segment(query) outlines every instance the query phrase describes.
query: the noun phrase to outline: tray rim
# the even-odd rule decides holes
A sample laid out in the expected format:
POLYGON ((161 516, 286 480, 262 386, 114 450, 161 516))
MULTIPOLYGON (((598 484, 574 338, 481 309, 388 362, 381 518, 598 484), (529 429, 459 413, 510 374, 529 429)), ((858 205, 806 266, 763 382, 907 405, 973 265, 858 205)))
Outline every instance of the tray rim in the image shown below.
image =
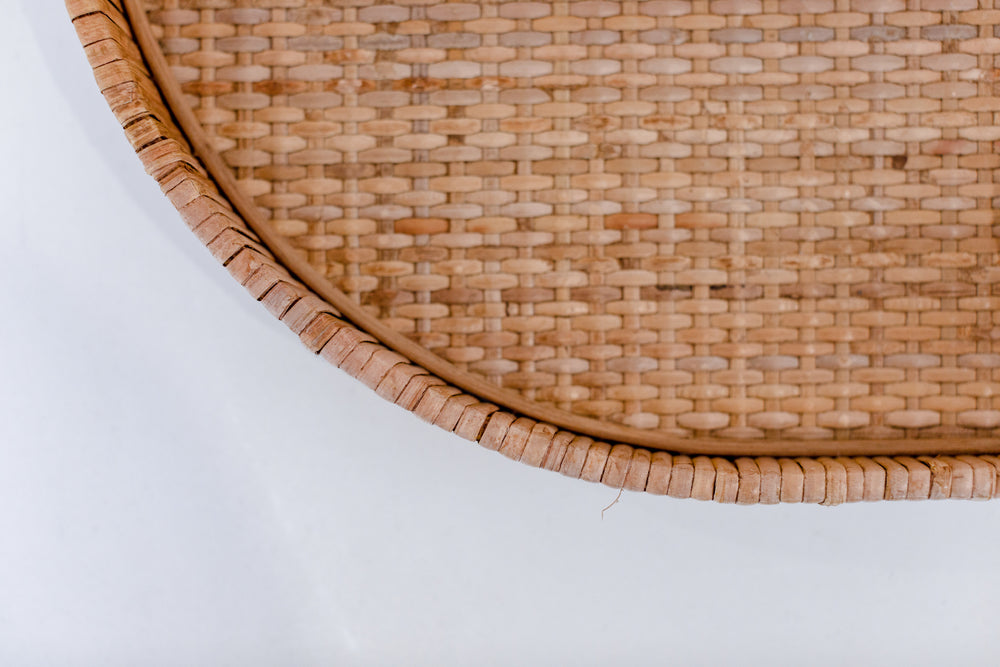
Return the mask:
POLYGON ((1000 438, 891 440, 746 441, 696 438, 682 439, 628 427, 619 427, 542 406, 462 371, 377 321, 292 253, 289 245, 262 224, 254 206, 242 196, 220 157, 211 148, 170 73, 139 0, 65 0, 100 87, 141 160, 198 237, 246 288, 315 352, 375 389, 379 394, 431 422, 511 458, 617 488, 738 503, 809 502, 832 504, 855 500, 943 497, 994 497, 1000 489, 1000 438), (309 280, 309 270, 321 280, 309 280), (397 345, 396 337, 410 344, 397 345))

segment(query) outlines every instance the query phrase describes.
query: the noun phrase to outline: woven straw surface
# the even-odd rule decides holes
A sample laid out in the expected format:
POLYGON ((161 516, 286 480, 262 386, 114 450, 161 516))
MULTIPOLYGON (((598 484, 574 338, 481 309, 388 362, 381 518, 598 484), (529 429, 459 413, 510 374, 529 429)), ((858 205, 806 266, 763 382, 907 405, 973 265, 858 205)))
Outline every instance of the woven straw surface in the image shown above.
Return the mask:
POLYGON ((164 51, 197 116, 246 193, 315 268, 374 315, 456 365, 540 402, 580 415, 683 436, 819 438, 887 438, 991 434, 1000 423, 1000 350, 995 321, 998 246, 993 235, 997 128, 996 12, 967 1, 700 1, 444 2, 150 0, 146 5, 164 51))
MULTIPOLYGON (((832 455, 811 457, 796 454, 795 444, 779 443, 784 454, 777 456, 760 455, 767 445, 758 445, 757 455, 740 456, 733 445, 728 455, 708 440, 692 440, 687 455, 603 442, 504 410, 445 383, 432 373, 390 350, 346 320, 329 302, 291 275, 219 190, 165 107, 160 85, 151 78, 133 32, 134 27, 146 56, 159 68, 149 25, 136 18, 141 9, 138 0, 67 0, 67 5, 100 88, 146 168, 181 213, 184 220, 220 262, 259 301, 296 333, 307 347, 376 390, 381 396, 441 427, 519 461, 614 487, 686 498, 742 503, 806 502, 830 504, 882 499, 989 498, 1000 494, 1000 457, 980 453, 996 451, 995 440, 971 440, 963 447, 961 438, 942 439, 923 449, 928 455, 903 456, 916 440, 895 441, 891 447, 871 441, 835 441, 821 449, 832 455), (851 450, 860 455, 837 455, 851 450), (703 455, 711 450, 721 455, 703 455), (132 26, 125 9, 131 11, 132 26)), ((936 364, 890 363, 887 355, 871 372, 902 373, 902 380, 917 388, 933 381, 952 390, 932 395, 949 396, 975 396, 980 407, 988 397, 993 365, 989 363, 990 336, 981 333, 945 339, 962 343, 974 341, 973 351, 949 354, 925 352, 936 364), (955 379, 951 385, 942 384, 944 375, 955 379), (965 355, 980 355, 977 364, 965 355)), ((989 297, 989 254, 976 248, 959 250, 957 244, 977 234, 958 233, 948 242, 956 246, 951 252, 966 252, 976 259, 975 272, 964 273, 938 264, 942 279, 970 275, 972 280, 954 279, 959 284, 972 284, 978 297, 923 293, 926 283, 898 282, 905 295, 882 299, 928 299, 953 306, 949 316, 959 321, 963 316, 962 299, 989 297)), ((909 215, 893 224, 834 226, 833 238, 853 239, 858 228, 880 226, 891 232, 881 240, 874 237, 869 243, 884 242, 888 239, 920 239, 930 225, 911 225, 909 215)), ((956 170, 975 171, 963 159, 987 160, 986 153, 935 153, 929 150, 921 159, 957 164, 956 170)), ((990 227, 972 222, 975 209, 964 209, 968 213, 941 213, 941 226, 972 227, 974 231, 990 227)), ((948 135, 982 131, 990 125, 930 129, 940 131, 941 141, 973 141, 948 135)), ((223 36, 206 37, 208 23, 193 23, 186 37, 178 34, 173 39, 221 40, 223 36)), ((958 43, 959 48, 1000 49, 994 37, 958 43)), ((737 304, 740 299, 690 295, 690 302, 737 304)), ((217 9, 233 8, 230 2, 206 3, 199 5, 200 16, 208 17, 217 9)), ((938 14, 951 24, 958 17, 973 25, 979 13, 967 12, 956 14, 938 14)), ((231 28, 239 32, 248 25, 276 29, 271 21, 233 22, 231 28)), ((904 345, 924 349, 906 339, 892 338, 886 325, 878 341, 905 340, 904 345)), ((922 268, 925 253, 898 253, 922 268)), ((822 310, 823 302, 834 297, 813 297, 814 313, 842 312, 822 310)), ((800 297, 786 296, 777 299, 789 312, 800 297)), ((788 392, 801 391, 801 382, 793 384, 794 375, 785 375, 788 392)), ((933 13, 913 11, 907 21, 925 21, 933 13)), ((860 14, 844 10, 838 20, 858 21, 860 14)), ((728 388, 735 383, 716 383, 712 377, 700 386, 728 388)), ((978 327, 987 328, 989 310, 979 312, 978 327)), ((988 169, 980 168, 978 180, 964 184, 987 183, 988 169)), ((834 341, 838 347, 850 342, 848 356, 858 356, 852 341, 834 341)), ((832 200, 833 210, 852 210, 842 205, 841 199, 832 200)), ((903 142, 909 147, 923 149, 925 142, 903 142)), ((217 62, 225 61, 225 51, 214 51, 217 62)), ((842 374, 853 369, 842 364, 833 371, 842 374)), ((284 2, 288 13, 297 8, 295 1, 284 2)), ((294 23, 285 22, 283 30, 297 30, 294 23)), ((731 355, 722 358, 732 365, 739 357, 731 355)), ((961 183, 934 187, 960 189, 961 183)), ((921 316, 935 311, 929 308, 916 311, 921 316)), ((691 40, 697 43, 699 31, 692 31, 691 40)), ((644 230, 624 229, 616 230, 624 234, 644 230)), ((722 226, 706 228, 710 236, 722 226)), ((772 35, 773 27, 764 29, 764 37, 772 35)), ((701 146, 710 152, 713 144, 706 142, 701 146)), ((982 234, 980 243, 989 243, 988 235, 982 234)), ((955 321, 955 329, 971 326, 955 321)), ((174 11, 191 9, 190 2, 174 11)), ((774 229, 760 228, 765 237, 774 229)), ((595 3, 568 4, 593 7, 595 3)), ((675 227, 705 233, 692 227, 675 227)), ((969 78, 970 70, 958 73, 969 78)), ((799 354, 799 364, 808 358, 799 354)), ((737 23, 749 19, 727 19, 737 23)), ((747 306, 754 300, 743 298, 747 306)), ((882 17, 887 23, 892 14, 882 17)), ((697 372, 718 373, 703 369, 697 372)))

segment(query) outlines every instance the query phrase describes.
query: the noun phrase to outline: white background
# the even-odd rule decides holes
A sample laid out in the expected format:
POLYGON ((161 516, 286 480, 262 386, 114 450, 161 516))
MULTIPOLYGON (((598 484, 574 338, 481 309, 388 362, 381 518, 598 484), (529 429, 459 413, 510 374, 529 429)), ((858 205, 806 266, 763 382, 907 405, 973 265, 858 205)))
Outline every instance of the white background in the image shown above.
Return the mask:
POLYGON ((0 619, 0 665, 708 664, 997 663, 996 633, 1000 625, 1000 501, 745 508, 630 494, 600 518, 616 491, 517 464, 420 422, 309 353, 213 261, 143 171, 99 93, 59 0, 10 0, 0 24, 0 196, 0 619))

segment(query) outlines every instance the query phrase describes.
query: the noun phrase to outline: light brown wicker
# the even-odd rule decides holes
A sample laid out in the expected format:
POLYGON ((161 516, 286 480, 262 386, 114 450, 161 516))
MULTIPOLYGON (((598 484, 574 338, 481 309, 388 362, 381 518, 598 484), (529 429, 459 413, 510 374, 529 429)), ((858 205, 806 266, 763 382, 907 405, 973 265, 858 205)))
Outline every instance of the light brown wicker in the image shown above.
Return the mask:
POLYGON ((417 416, 520 461, 618 488, 733 503, 811 502, 827 504, 876 499, 987 498, 1000 494, 1000 326, 1000 251, 992 202, 1000 193, 998 58, 1000 10, 968 0, 588 0, 533 2, 410 0, 66 0, 98 83, 144 165, 211 253, 308 347, 417 416))

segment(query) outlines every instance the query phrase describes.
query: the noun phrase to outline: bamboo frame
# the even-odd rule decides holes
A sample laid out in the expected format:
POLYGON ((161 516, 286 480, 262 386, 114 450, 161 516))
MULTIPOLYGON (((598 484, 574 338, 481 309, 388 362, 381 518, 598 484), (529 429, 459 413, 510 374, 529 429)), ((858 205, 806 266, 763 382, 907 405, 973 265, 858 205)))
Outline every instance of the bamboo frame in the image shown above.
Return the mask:
POLYGON ((959 498, 986 499, 1000 493, 998 443, 991 439, 893 441, 823 441, 810 443, 771 441, 754 443, 712 440, 680 440, 589 420, 544 408, 439 362, 437 357, 384 327, 319 278, 258 220, 258 213, 243 198, 179 100, 135 0, 67 0, 67 5, 100 87, 149 173, 156 179, 189 226, 232 275, 315 352, 421 418, 522 462, 618 488, 734 503, 812 502, 826 504, 882 499, 959 498), (671 454, 633 445, 675 450, 671 454))

